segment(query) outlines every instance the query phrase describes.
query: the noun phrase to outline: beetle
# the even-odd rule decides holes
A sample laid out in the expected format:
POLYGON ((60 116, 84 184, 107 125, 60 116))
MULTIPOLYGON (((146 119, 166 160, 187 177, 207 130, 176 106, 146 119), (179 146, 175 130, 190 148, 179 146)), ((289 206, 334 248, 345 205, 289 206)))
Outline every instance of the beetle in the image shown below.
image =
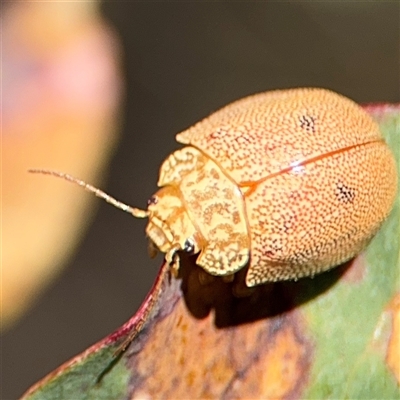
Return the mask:
POLYGON ((196 263, 209 274, 227 279, 246 267, 245 285, 249 287, 282 280, 295 280, 328 270, 354 257, 361 252, 374 236, 392 208, 397 190, 397 175, 394 157, 382 137, 378 126, 362 108, 350 99, 326 89, 316 88, 296 88, 270 91, 253 95, 231 103, 176 136, 177 142, 187 145, 169 155, 161 166, 158 183, 160 189, 149 199, 146 211, 131 207, 117 201, 103 192, 68 175, 42 170, 32 171, 58 175, 77 183, 99 196, 139 218, 148 218, 146 233, 153 245, 165 254, 165 258, 175 272, 179 271, 180 251, 197 255, 196 263))

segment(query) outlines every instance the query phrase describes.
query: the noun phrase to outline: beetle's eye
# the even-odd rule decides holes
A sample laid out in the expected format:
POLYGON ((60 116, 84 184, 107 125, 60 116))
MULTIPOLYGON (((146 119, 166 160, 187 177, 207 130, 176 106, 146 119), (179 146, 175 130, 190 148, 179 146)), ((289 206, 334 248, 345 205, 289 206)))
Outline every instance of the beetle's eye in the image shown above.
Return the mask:
POLYGON ((149 198, 147 202, 147 204, 148 206, 157 204, 158 200, 156 196, 153 196, 149 198))
POLYGON ((185 241, 184 245, 184 249, 183 250, 187 253, 192 253, 194 250, 194 244, 193 239, 189 238, 185 241))

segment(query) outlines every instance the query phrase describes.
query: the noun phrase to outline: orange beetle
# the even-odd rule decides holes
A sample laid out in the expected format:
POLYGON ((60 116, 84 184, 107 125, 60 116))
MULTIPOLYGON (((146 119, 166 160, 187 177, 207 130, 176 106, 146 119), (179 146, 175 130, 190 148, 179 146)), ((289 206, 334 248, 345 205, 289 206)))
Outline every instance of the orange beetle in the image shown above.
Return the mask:
POLYGON ((378 126, 362 108, 347 98, 328 90, 316 88, 300 88, 266 92, 247 97, 227 106, 176 136, 178 142, 188 145, 168 156, 161 167, 158 184, 161 188, 149 201, 146 211, 123 205, 101 192, 80 181, 78 183, 136 216, 150 218, 145 232, 157 248, 166 254, 166 259, 175 270, 179 270, 179 251, 199 253, 196 263, 212 275, 229 277, 247 265, 246 285, 250 287, 267 282, 302 278, 325 271, 356 256, 367 245, 391 210, 396 195, 397 177, 394 157, 382 137, 378 126))

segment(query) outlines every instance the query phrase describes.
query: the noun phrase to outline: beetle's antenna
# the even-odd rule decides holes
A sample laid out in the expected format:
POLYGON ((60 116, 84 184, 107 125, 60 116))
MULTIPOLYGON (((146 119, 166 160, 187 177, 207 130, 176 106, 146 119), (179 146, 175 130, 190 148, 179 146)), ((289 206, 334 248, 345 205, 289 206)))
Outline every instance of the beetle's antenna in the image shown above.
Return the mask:
POLYGON ((86 190, 94 194, 98 197, 104 199, 105 201, 122 210, 130 213, 134 216, 138 218, 144 218, 148 217, 148 211, 143 210, 136 208, 130 206, 117 200, 106 193, 95 187, 79 179, 67 174, 60 172, 50 170, 42 169, 29 169, 28 172, 33 173, 38 173, 46 175, 51 175, 57 177, 62 178, 70 182, 77 184, 82 187, 86 190))

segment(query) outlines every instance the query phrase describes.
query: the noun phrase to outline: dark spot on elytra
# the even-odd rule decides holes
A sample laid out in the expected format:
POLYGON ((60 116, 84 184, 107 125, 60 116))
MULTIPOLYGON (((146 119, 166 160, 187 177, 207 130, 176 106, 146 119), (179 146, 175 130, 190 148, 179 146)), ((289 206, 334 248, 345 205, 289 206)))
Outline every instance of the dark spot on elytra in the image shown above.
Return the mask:
POLYGON ((223 128, 218 128, 208 136, 207 140, 214 139, 216 139, 223 138, 226 134, 227 133, 226 130, 222 129, 223 128))
POLYGON ((273 258, 275 254, 275 252, 271 250, 266 250, 262 252, 263 256, 267 257, 268 258, 273 258))
POLYGON ((316 118, 313 117, 308 115, 304 115, 300 117, 300 126, 308 132, 315 132, 315 124, 316 118))
POLYGON ((353 203, 356 195, 356 191, 353 187, 348 186, 341 181, 338 181, 336 184, 335 194, 338 200, 343 203, 353 203))
POLYGON ((217 171, 215 170, 217 169, 212 168, 210 172, 211 176, 216 180, 218 180, 220 177, 217 171))

